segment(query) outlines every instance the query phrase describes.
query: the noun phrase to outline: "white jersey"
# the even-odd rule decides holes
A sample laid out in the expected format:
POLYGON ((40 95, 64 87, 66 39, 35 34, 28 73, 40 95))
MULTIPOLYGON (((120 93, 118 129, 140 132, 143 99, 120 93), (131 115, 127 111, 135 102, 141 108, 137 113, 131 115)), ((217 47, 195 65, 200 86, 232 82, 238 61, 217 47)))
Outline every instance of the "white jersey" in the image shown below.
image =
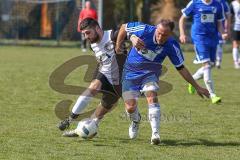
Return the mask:
POLYGON ((236 0, 235 0, 231 2, 231 11, 234 16, 234 23, 233 30, 238 31, 240 31, 240 2, 239 2, 236 0))
POLYGON ((99 68, 99 72, 100 72, 105 75, 109 82, 113 85, 119 85, 120 77, 119 68, 115 52, 114 47, 114 43, 111 38, 112 30, 107 30, 109 31, 104 31, 104 34, 101 41, 99 43, 95 43, 91 44, 91 47, 94 53, 96 58, 100 65, 99 68))

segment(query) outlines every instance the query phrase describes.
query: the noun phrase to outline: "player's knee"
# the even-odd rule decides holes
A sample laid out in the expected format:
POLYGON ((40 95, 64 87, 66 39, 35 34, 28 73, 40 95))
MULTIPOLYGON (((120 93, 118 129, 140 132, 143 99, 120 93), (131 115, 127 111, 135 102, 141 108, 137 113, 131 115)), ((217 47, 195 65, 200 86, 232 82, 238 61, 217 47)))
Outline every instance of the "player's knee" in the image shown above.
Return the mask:
POLYGON ((95 95, 100 91, 101 87, 101 82, 98 80, 93 80, 95 81, 91 82, 90 87, 89 85, 88 89, 91 95, 95 95))
POLYGON ((150 92, 145 92, 145 95, 147 99, 148 104, 158 103, 158 101, 157 92, 149 91, 150 92))
POLYGON ((136 110, 136 106, 127 106, 126 104, 125 108, 128 113, 132 113, 136 110))
POLYGON ((125 109, 126 109, 128 113, 133 113, 135 111, 137 104, 135 100, 128 100, 126 101, 125 102, 125 109))
POLYGON ((210 61, 206 62, 203 64, 204 69, 211 69, 212 66, 210 61))
POLYGON ((148 104, 158 103, 158 99, 157 96, 153 95, 154 96, 147 97, 147 100, 148 104))
POLYGON ((136 100, 129 100, 125 101, 125 103, 126 105, 131 107, 132 105, 132 107, 136 106, 136 100))
POLYGON ((212 82, 212 80, 210 76, 204 76, 204 78, 203 78, 205 83, 207 84, 211 84, 212 82))
POLYGON ((211 84, 212 82, 213 81, 209 78, 204 78, 204 82, 207 84, 211 84))

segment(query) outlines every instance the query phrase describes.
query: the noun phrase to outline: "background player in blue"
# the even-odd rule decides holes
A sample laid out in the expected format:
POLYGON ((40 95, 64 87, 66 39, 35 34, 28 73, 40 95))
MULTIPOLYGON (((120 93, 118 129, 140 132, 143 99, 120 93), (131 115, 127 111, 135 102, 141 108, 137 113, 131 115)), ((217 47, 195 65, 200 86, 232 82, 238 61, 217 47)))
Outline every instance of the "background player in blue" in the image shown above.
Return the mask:
MULTIPOLYGON (((230 29, 231 17, 230 8, 228 2, 224 0, 217 0, 222 4, 223 8, 225 17, 226 18, 223 22, 223 27, 225 32, 229 35, 230 35, 230 29)), ((216 58, 216 64, 215 64, 218 69, 222 68, 221 67, 222 58, 223 50, 223 45, 225 42, 222 38, 222 36, 220 32, 219 34, 219 44, 217 45, 216 58)))
MULTIPOLYGON (((196 55, 195 63, 201 63, 202 67, 192 76, 196 80, 203 78, 206 86, 210 94, 211 99, 212 103, 216 103, 221 102, 221 97, 216 96, 213 85, 213 81, 211 77, 211 69, 215 62, 216 56, 216 50, 219 38, 218 37, 218 31, 222 34, 224 40, 228 35, 223 30, 222 22, 224 19, 223 9, 221 3, 216 0, 191 0, 186 7, 182 11, 183 14, 179 20, 180 38, 179 38, 182 43, 186 43, 186 36, 184 27, 186 18, 191 17, 193 18, 193 22, 191 32, 191 37, 193 42, 196 55)), ((195 88, 189 83, 188 91, 192 94, 195 92, 195 88)))
POLYGON ((158 102, 157 91, 159 88, 158 83, 161 72, 161 65, 165 58, 168 57, 172 63, 177 69, 183 78, 190 83, 196 88, 199 95, 203 97, 205 94, 208 98, 209 94, 208 90, 201 87, 197 84, 187 69, 184 65, 184 58, 178 42, 172 38, 172 31, 174 27, 174 23, 172 21, 163 19, 157 26, 153 26, 137 22, 128 23, 121 26, 118 36, 116 44, 116 52, 121 53, 120 47, 124 39, 128 34, 133 45, 133 46, 129 52, 127 59, 124 66, 122 89, 125 106, 126 111, 132 122, 129 128, 129 135, 131 139, 136 138, 138 131, 139 124, 141 117, 138 111, 137 103, 137 99, 142 92, 145 95, 148 103, 149 113, 149 119, 152 129, 151 144, 159 144, 160 142, 159 130, 160 124, 160 106, 158 102))

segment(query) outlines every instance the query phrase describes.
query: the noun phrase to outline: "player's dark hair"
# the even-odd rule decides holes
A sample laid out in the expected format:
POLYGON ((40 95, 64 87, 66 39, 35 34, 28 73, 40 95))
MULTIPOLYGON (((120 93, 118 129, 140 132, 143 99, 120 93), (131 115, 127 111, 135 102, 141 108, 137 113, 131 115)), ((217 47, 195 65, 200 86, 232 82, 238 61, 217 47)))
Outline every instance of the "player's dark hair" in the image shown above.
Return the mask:
POLYGON ((87 28, 94 28, 98 26, 99 27, 100 27, 98 23, 95 19, 91 18, 87 18, 83 19, 80 23, 80 30, 83 30, 87 28))
POLYGON ((175 26, 174 21, 173 21, 169 19, 161 19, 158 24, 160 24, 165 27, 169 27, 171 30, 172 32, 175 26))

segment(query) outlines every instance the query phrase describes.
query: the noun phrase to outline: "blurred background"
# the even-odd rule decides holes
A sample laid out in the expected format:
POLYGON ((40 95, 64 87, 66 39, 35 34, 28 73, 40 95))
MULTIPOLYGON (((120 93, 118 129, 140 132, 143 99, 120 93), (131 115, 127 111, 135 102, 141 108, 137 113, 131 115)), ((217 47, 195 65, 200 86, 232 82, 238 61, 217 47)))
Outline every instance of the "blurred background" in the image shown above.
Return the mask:
MULTIPOLYGON (((81 42, 81 38, 80 33, 77 32, 77 24, 79 13, 82 9, 85 3, 85 0, 0 0, 0 44, 7 44, 50 45, 56 45, 60 46, 77 45, 81 42)), ((90 0, 93 8, 98 12, 98 20, 103 29, 114 29, 124 22, 133 21, 141 21, 147 23, 154 24, 159 17, 171 18, 177 22, 181 13, 181 9, 189 2, 185 0, 90 0)))

